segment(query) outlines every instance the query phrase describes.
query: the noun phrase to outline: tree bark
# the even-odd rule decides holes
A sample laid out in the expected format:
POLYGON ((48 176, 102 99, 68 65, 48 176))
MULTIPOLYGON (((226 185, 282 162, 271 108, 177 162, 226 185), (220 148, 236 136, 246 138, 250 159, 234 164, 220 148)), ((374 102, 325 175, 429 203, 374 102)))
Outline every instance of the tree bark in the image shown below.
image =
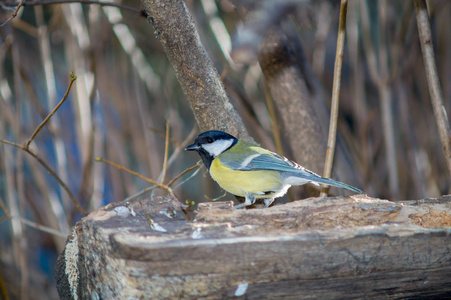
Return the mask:
POLYGON ((297 299, 302 298, 370 298, 451 297, 451 196, 400 203, 359 196, 348 198, 312 198, 266 209, 234 210, 230 202, 201 203, 194 222, 185 221, 178 200, 164 197, 159 197, 122 204, 111 204, 89 215, 77 224, 67 242, 67 246, 58 259, 57 276, 60 299, 128 299, 132 298, 149 299, 192 298, 220 299, 243 295, 248 299, 275 298, 297 299))
POLYGON ((219 76, 203 46, 191 15, 184 1, 172 0, 165 1, 153 0, 142 0, 142 4, 148 15, 148 20, 154 25, 156 38, 160 40, 167 56, 175 71, 178 80, 189 102, 195 118, 201 131, 216 129, 226 131, 244 140, 252 141, 247 132, 238 113, 230 102, 219 76))
POLYGON ((309 85, 310 81, 305 75, 299 67, 300 65, 298 59, 292 46, 289 42, 281 27, 278 26, 266 32, 259 54, 259 61, 267 83, 269 87, 270 93, 280 115, 280 117, 277 121, 283 126, 282 134, 289 146, 289 152, 296 157, 296 161, 308 169, 321 174, 323 169, 326 151, 326 139, 325 130, 322 129, 321 122, 314 107, 317 95, 313 93, 309 85))

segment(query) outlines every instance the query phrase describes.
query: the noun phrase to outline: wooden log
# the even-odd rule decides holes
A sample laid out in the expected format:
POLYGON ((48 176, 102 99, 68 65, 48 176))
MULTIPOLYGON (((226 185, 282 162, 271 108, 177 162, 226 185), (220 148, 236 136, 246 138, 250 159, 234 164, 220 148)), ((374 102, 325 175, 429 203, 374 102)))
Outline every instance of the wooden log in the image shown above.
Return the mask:
POLYGON ((94 212, 76 224, 64 250, 58 259, 57 274, 58 293, 62 299, 149 299, 192 298, 219 299, 241 296, 247 299, 276 298, 298 299, 303 298, 340 299, 353 298, 383 298, 388 299, 418 297, 451 298, 451 196, 416 201, 394 202, 361 196, 331 198, 311 198, 265 209, 235 210, 231 202, 200 203, 194 221, 186 221, 178 200, 162 197, 109 205, 94 212))

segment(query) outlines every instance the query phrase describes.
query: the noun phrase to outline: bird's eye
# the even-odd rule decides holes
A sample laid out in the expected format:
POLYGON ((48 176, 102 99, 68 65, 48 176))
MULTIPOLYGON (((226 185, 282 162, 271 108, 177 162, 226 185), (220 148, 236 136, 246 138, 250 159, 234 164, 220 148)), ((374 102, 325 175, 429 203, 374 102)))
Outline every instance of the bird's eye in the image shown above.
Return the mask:
POLYGON ((213 143, 213 139, 209 137, 208 139, 207 137, 207 143, 213 143))

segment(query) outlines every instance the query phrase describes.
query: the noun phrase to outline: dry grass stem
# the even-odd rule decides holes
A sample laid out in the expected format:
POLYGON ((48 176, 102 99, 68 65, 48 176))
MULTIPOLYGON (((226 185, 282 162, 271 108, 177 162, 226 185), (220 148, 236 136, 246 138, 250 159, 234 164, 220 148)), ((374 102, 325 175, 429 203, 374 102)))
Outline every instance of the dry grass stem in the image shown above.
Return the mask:
MULTIPOLYGON (((334 159, 336 140, 339 104, 341 81, 341 75, 342 71, 344 50, 346 27, 346 20, 348 0, 341 0, 340 13, 338 30, 337 41, 334 70, 332 93, 331 113, 330 116, 329 131, 325 163, 323 177, 330 178, 332 173, 333 159, 334 159)), ((320 197, 324 197, 327 196, 328 188, 327 184, 322 186, 320 197)))
POLYGON ((431 32, 428 13, 425 1, 423 0, 414 0, 421 46, 428 84, 431 99, 438 128, 443 150, 449 173, 451 174, 451 131, 449 122, 444 104, 443 97, 436 65, 431 32))
POLYGON ((170 122, 166 121, 166 126, 165 145, 163 162, 162 173, 160 183, 162 183, 163 185, 166 176, 167 166, 168 157, 169 145, 169 129, 170 131, 169 123, 170 122))

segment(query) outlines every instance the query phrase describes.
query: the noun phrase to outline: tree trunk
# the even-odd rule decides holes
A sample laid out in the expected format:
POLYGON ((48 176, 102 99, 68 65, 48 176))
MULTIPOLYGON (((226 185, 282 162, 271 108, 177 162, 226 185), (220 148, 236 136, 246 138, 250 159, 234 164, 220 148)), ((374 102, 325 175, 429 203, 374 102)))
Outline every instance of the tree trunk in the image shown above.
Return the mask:
POLYGON ((228 132, 246 141, 253 141, 248 134, 237 111, 230 102, 219 76, 202 44, 193 19, 184 1, 170 0, 171 1, 143 0, 141 2, 146 12, 149 16, 148 20, 154 25, 156 38, 161 41, 164 50, 173 67, 178 80, 188 100, 194 116, 201 131, 205 131, 214 129, 228 132))

